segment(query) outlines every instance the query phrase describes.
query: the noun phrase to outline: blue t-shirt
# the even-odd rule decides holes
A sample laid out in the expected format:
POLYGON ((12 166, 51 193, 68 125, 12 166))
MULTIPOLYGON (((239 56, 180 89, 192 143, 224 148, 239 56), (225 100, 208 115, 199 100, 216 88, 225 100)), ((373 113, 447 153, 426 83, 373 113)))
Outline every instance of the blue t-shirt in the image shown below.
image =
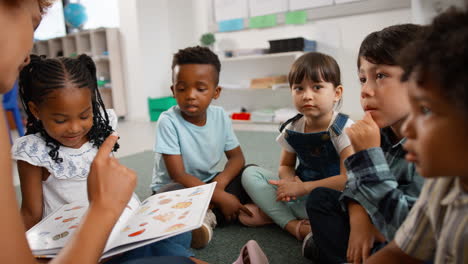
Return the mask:
POLYGON ((167 171, 162 154, 177 155, 181 155, 186 173, 190 174, 198 178, 204 182, 207 182, 214 178, 218 172, 216 168, 218 164, 224 156, 225 152, 233 149, 239 146, 238 140, 233 132, 232 123, 229 117, 221 107, 213 106, 209 106, 207 110, 207 120, 205 126, 197 126, 185 120, 182 116, 178 106, 174 106, 161 114, 156 127, 155 162, 151 187, 155 191, 167 184, 173 182, 167 171))

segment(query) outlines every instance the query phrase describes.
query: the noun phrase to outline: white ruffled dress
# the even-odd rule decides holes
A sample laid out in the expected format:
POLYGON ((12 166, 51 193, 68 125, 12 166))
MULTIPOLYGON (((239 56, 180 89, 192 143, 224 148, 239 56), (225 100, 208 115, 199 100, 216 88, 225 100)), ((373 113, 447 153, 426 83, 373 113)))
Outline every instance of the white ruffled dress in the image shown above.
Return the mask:
MULTIPOLYGON (((16 140, 12 148, 13 159, 24 161, 32 165, 45 168, 50 174, 46 181, 42 181, 43 199, 43 218, 61 206, 76 201, 87 200, 87 184, 86 180, 89 173, 91 164, 98 150, 92 143, 88 142, 77 149, 60 146, 59 151, 59 157, 64 160, 60 163, 55 162, 48 153, 51 149, 47 147, 45 141, 38 133, 21 137, 16 140)), ((111 126, 115 131, 117 124, 117 118, 113 110, 108 109, 107 112, 109 116, 111 126)))

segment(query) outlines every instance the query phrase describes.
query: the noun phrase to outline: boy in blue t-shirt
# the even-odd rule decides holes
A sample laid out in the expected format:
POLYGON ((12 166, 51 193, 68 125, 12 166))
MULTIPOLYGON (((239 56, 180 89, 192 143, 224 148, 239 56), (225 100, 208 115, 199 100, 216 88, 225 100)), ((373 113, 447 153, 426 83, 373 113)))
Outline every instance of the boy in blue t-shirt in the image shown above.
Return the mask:
POLYGON ((156 130, 155 163, 151 187, 153 191, 158 193, 188 187, 192 187, 215 181, 217 182, 216 188, 212 198, 213 210, 208 210, 204 223, 201 228, 193 232, 192 247, 199 248, 205 246, 212 238, 212 229, 217 223, 222 224, 236 220, 238 215, 241 210, 250 215, 252 214, 243 206, 249 199, 241 184, 240 178, 245 162, 241 148, 232 128, 232 124, 228 116, 221 107, 210 106, 211 101, 219 97, 221 90, 218 84, 221 65, 217 55, 207 48, 197 46, 180 50, 174 55, 172 64, 173 82, 171 90, 178 104, 162 114, 158 121, 156 130), (222 172, 216 171, 216 167, 221 161, 224 154, 228 159, 222 172))

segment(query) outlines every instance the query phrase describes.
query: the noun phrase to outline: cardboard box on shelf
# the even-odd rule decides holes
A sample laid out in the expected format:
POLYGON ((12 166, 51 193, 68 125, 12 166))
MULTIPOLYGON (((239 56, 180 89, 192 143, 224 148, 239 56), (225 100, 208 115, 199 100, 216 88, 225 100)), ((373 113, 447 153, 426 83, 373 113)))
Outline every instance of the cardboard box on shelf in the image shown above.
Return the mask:
POLYGON ((274 76, 259 78, 252 79, 250 84, 250 88, 258 89, 269 88, 271 89, 274 84, 285 83, 287 83, 287 76, 285 75, 282 75, 278 76, 274 76))

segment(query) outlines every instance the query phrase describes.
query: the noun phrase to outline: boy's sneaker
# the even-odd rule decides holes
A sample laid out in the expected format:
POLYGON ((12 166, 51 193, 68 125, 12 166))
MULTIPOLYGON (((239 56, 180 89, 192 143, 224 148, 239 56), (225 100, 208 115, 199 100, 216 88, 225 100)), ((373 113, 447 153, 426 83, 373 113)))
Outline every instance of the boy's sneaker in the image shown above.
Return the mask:
POLYGON ((318 260, 319 253, 318 249, 314 241, 312 232, 311 232, 304 238, 302 246, 302 256, 308 259, 318 263, 319 258, 318 260))
POLYGON ((195 249, 199 249, 204 247, 209 243, 212 238, 213 234, 213 229, 216 227, 217 223, 215 214, 213 213, 211 209, 208 209, 201 227, 192 231, 192 236, 191 247, 195 249))

